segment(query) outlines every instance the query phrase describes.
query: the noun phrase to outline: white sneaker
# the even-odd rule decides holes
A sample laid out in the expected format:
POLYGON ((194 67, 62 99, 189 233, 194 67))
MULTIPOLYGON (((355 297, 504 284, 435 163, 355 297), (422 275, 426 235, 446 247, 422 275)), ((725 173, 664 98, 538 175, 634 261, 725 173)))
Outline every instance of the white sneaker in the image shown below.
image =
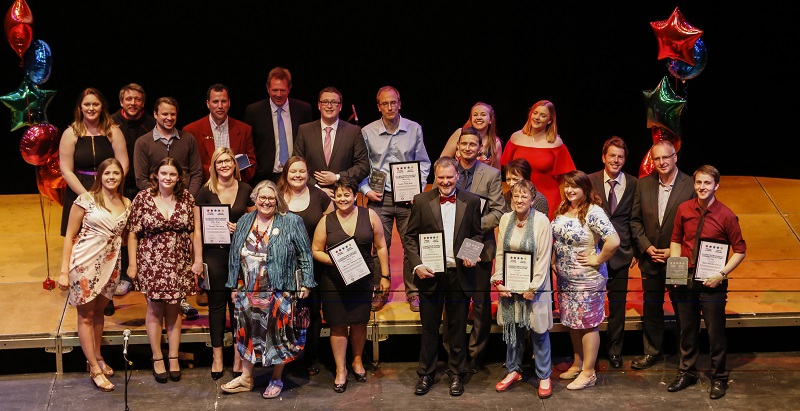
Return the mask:
POLYGON ((133 288, 133 284, 130 282, 125 280, 121 280, 117 286, 114 294, 117 296, 122 296, 127 294, 133 288))

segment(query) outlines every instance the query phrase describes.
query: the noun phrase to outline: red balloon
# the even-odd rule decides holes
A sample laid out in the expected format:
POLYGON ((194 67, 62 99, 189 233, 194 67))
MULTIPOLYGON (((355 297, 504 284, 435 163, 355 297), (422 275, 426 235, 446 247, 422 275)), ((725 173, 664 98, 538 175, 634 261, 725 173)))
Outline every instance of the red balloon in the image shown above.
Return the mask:
POLYGON ((684 61, 692 66, 695 66, 694 51, 694 47, 695 43, 704 32, 687 23, 677 6, 670 17, 666 20, 650 22, 650 24, 657 38, 659 47, 658 60, 668 58, 684 61))
POLYGON ((646 176, 650 174, 654 171, 655 166, 651 158, 649 149, 643 158, 639 169, 639 173, 638 177, 641 178, 646 176))
POLYGON ((36 167, 37 171, 37 185, 40 193, 58 204, 63 206, 63 198, 66 186, 66 182, 60 172, 60 163, 58 155, 56 154, 48 159, 44 165, 36 167))
POLYGON ((671 142, 675 148, 676 152, 680 150, 681 142, 681 138, 670 131, 664 128, 660 127, 652 127, 652 137, 653 143, 663 140, 667 140, 671 142))
POLYGON ((27 50, 33 38, 33 29, 32 31, 33 16, 28 4, 23 0, 16 0, 9 9, 4 21, 4 30, 8 41, 12 48, 18 55, 21 59, 27 50))
POLYGON ((57 128, 50 124, 36 124, 27 129, 22 137, 20 144, 20 151, 23 158, 26 162, 32 165, 39 166, 44 165, 58 149, 59 132, 57 128))

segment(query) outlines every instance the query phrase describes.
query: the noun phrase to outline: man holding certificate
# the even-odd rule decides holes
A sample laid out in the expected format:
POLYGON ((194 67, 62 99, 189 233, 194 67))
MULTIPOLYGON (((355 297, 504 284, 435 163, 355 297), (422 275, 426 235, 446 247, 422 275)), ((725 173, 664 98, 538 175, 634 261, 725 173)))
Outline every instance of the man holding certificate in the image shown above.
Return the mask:
POLYGON ((728 385, 729 372, 726 363, 727 351, 725 306, 727 298, 728 276, 745 258, 746 246, 737 217, 728 207, 715 199, 715 192, 719 188, 720 172, 711 165, 703 165, 694 172, 694 188, 697 198, 680 203, 676 214, 670 248, 670 257, 687 257, 689 261, 688 285, 677 286, 672 293, 680 330, 680 358, 677 378, 668 388, 668 392, 677 392, 697 382, 697 371, 696 364, 699 352, 700 319, 702 315, 708 333, 713 380, 710 392, 710 399, 718 399, 725 395, 728 385), (732 252, 731 258, 727 258, 729 248, 732 252))
POLYGON ((465 334, 469 301, 475 289, 475 265, 480 260, 478 256, 459 258, 455 257, 465 243, 474 242, 479 243, 484 239, 481 227, 480 198, 466 191, 456 189, 459 177, 457 170, 458 163, 453 157, 442 157, 434 163, 434 189, 415 196, 404 241, 406 254, 415 274, 414 283, 419 291, 422 332, 418 374, 419 380, 415 387, 415 395, 425 395, 433 384, 438 359, 439 341, 439 329, 444 311, 446 315, 448 354, 448 373, 450 377, 450 395, 457 396, 463 393, 463 379, 466 373, 467 351, 465 334))

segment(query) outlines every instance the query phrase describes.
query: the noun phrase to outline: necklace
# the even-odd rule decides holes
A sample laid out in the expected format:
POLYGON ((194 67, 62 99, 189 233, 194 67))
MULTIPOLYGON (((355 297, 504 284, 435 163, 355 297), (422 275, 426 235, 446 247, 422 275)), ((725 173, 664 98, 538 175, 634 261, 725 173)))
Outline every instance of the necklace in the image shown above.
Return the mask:
POLYGON ((521 221, 517 220, 516 226, 519 228, 524 228, 527 223, 528 219, 527 218, 527 214, 525 219, 521 221))
POLYGON ((273 222, 273 218, 270 218, 269 223, 263 232, 259 232, 258 221, 257 219, 253 230, 253 234, 256 238, 255 249, 256 253, 259 249, 259 245, 263 240, 269 231, 273 222))

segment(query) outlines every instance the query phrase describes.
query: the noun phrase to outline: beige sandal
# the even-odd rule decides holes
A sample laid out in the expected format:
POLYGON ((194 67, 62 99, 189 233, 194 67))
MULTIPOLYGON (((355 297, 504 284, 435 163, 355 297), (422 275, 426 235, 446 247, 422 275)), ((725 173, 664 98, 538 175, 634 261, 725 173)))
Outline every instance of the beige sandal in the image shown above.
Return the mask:
POLYGON ((240 376, 235 378, 227 383, 222 385, 221 388, 224 392, 231 393, 235 393, 251 391, 253 389, 253 385, 246 382, 240 376))
POLYGON ((96 373, 89 372, 91 383, 96 387, 101 390, 105 392, 109 392, 114 390, 114 385, 109 381, 108 381, 106 377, 102 372, 96 373), (98 377, 102 377, 102 381, 99 385, 94 379, 98 377))
POLYGON ((268 399, 275 398, 279 396, 282 391, 283 385, 282 380, 271 380, 268 386, 262 395, 263 398, 268 399))

